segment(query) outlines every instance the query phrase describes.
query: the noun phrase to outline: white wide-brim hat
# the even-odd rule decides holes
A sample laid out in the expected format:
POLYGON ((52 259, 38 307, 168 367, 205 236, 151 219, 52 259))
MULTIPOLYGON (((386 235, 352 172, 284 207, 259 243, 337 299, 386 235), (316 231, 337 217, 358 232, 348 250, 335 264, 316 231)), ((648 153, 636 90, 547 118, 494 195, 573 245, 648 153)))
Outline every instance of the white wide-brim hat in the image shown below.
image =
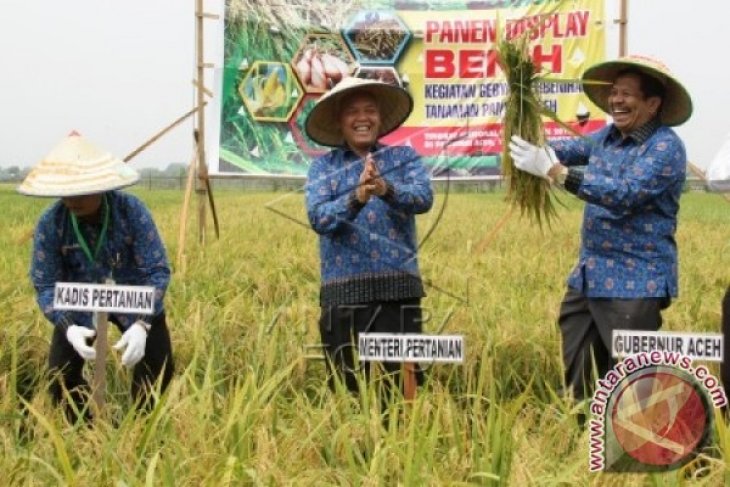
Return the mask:
POLYGON ((605 112, 610 114, 608 99, 612 86, 619 72, 631 68, 641 71, 661 82, 665 88, 665 95, 660 114, 660 122, 670 127, 680 125, 689 119, 693 111, 691 97, 685 87, 679 82, 665 65, 659 61, 645 56, 631 55, 612 61, 597 64, 587 69, 582 77, 584 91, 590 100, 605 112), (594 82, 603 82, 598 85, 594 82))
POLYGON ((138 182, 140 177, 138 172, 110 154, 96 147, 74 131, 62 141, 40 162, 33 168, 17 189, 19 193, 30 196, 49 197, 64 197, 79 196, 100 193, 133 185, 138 182))
POLYGON ((343 98, 355 92, 365 92, 374 97, 380 108, 381 127, 378 137, 386 135, 399 127, 409 116, 413 108, 413 100, 410 94, 404 89, 398 86, 374 80, 370 80, 354 77, 346 77, 320 98, 306 119, 304 127, 307 134, 310 138, 319 144, 327 146, 341 146, 344 142, 339 119, 340 104, 343 98))

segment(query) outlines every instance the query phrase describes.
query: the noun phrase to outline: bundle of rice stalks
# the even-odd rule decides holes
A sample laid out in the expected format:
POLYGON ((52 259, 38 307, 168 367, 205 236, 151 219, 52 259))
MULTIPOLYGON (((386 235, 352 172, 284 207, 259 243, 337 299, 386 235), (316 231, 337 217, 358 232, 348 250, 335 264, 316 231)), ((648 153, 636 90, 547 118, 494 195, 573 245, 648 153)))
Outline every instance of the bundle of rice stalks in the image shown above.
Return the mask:
POLYGON ((522 215, 527 215, 541 226, 544 219, 549 224, 557 214, 550 189, 550 183, 546 180, 516 169, 509 154, 509 143, 512 136, 516 135, 533 144, 542 146, 546 143, 541 115, 545 112, 534 84, 539 80, 539 74, 529 54, 527 36, 523 34, 510 40, 503 38, 498 45, 498 60, 507 78, 508 92, 505 102, 505 113, 503 123, 503 139, 502 172, 509 181, 509 185, 507 198, 510 204, 520 207, 522 215))

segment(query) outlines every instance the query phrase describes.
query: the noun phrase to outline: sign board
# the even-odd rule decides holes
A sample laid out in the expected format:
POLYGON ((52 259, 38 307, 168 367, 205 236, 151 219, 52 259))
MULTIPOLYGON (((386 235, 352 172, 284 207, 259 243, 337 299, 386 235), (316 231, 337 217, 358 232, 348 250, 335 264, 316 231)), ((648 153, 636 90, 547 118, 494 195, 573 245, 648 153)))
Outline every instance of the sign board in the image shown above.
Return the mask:
POLYGON ((97 284, 58 282, 55 287, 53 305, 54 309, 63 310, 146 314, 150 315, 154 313, 155 290, 153 286, 137 286, 97 284))
POLYGON ((358 337, 358 353, 361 361, 406 362, 463 363, 465 352, 463 336, 455 335, 394 334, 390 333, 360 333, 358 337))
MULTIPOLYGON (((530 55, 544 76, 536 87, 546 108, 555 113, 560 120, 581 134, 591 132, 606 124, 606 116, 586 98, 578 81, 586 68, 605 59, 607 20, 603 0, 536 0, 476 2, 453 0, 438 2, 371 1, 335 3, 316 0, 307 2, 253 3, 242 0, 228 0, 218 30, 224 46, 216 51, 219 69, 216 90, 218 130, 209 148, 211 174, 304 177, 312 159, 329 151, 309 138, 303 129, 305 119, 319 98, 343 79, 352 76, 379 80, 405 87, 414 99, 414 110, 402 126, 382 139, 387 145, 409 145, 419 153, 433 177, 495 178, 500 174, 504 104, 507 86, 495 52, 500 39, 528 35, 530 55)), ((545 118, 546 135, 552 139, 572 135, 564 126, 545 118)))
POLYGON ((656 332, 632 330, 614 330, 612 337, 612 356, 617 359, 644 352, 658 351, 663 352, 678 353, 696 360, 715 362, 723 362, 724 342, 722 334, 656 332))

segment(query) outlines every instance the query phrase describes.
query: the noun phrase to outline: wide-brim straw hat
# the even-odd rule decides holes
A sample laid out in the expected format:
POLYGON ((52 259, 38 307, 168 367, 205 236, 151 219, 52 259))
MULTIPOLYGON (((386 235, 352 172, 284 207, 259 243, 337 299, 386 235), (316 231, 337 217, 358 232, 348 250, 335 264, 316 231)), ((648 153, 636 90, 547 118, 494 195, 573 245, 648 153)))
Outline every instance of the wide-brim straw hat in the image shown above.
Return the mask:
POLYGON ((386 135, 399 127, 409 116, 413 108, 413 100, 410 94, 404 89, 398 86, 374 80, 368 80, 355 77, 347 77, 320 98, 308 116, 305 122, 305 131, 310 138, 319 144, 327 146, 340 146, 345 142, 341 131, 339 118, 340 104, 343 98, 355 92, 364 92, 370 94, 378 103, 380 109, 381 127, 378 137, 386 135))
POLYGON ((665 86, 665 95, 660 114, 660 122, 670 127, 680 125, 689 119, 693 111, 691 98, 686 88, 673 76, 668 67, 659 61, 645 56, 631 55, 616 60, 597 64, 587 69, 584 73, 582 78, 584 91, 590 100, 605 112, 610 114, 608 99, 612 85, 620 71, 630 68, 637 69, 655 78, 665 86), (590 82, 604 82, 598 85, 590 82))
POLYGON ((110 154, 96 147, 74 131, 64 139, 39 163, 35 166, 17 189, 19 193, 30 196, 49 197, 64 197, 79 196, 100 193, 129 186, 138 182, 140 177, 138 172, 110 154))

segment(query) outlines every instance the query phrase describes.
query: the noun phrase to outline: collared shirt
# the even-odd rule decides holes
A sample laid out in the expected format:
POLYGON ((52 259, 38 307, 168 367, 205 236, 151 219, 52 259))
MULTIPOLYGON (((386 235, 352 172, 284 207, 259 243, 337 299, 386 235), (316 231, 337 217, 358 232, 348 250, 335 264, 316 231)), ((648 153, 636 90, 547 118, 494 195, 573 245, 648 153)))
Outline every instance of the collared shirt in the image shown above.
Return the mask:
MULTIPOLYGON (((163 311, 163 298, 170 279, 170 271, 164 247, 150 213, 139 199, 132 195, 116 191, 104 193, 111 212, 106 237, 93 264, 90 262, 78 241, 71 222, 70 213, 60 200, 47 209, 40 218, 35 231, 30 277, 36 292, 38 304, 43 313, 53 324, 66 326, 73 324, 92 327, 91 312, 59 311, 53 309, 54 287, 57 282, 102 283, 109 277, 113 278, 116 284, 153 286, 155 290, 154 316, 163 311)), ((79 219, 79 228, 90 249, 94 248, 100 236, 102 224, 86 224, 79 219)), ((126 328, 138 319, 148 321, 150 317, 114 313, 109 316, 126 328)))
POLYGON ((320 236, 319 242, 322 280, 320 299, 321 305, 349 304, 412 298, 424 296, 416 255, 417 247, 414 215, 428 211, 434 202, 429 176, 418 155, 412 148, 377 145, 373 152, 380 173, 388 186, 388 192, 382 197, 372 197, 364 206, 357 201, 355 194, 364 165, 363 160, 353 152, 345 148, 335 149, 313 161, 309 170, 306 188, 306 202, 308 217, 312 227, 320 236))
POLYGON ((676 231, 679 202, 685 178, 687 160, 684 145, 674 131, 653 120, 624 137, 612 124, 587 137, 555 142, 551 144, 561 162, 567 166, 586 166, 582 174, 571 167, 565 187, 587 202, 584 213, 579 261, 568 279, 568 285, 593 298, 623 298, 627 299, 678 296, 676 231))

